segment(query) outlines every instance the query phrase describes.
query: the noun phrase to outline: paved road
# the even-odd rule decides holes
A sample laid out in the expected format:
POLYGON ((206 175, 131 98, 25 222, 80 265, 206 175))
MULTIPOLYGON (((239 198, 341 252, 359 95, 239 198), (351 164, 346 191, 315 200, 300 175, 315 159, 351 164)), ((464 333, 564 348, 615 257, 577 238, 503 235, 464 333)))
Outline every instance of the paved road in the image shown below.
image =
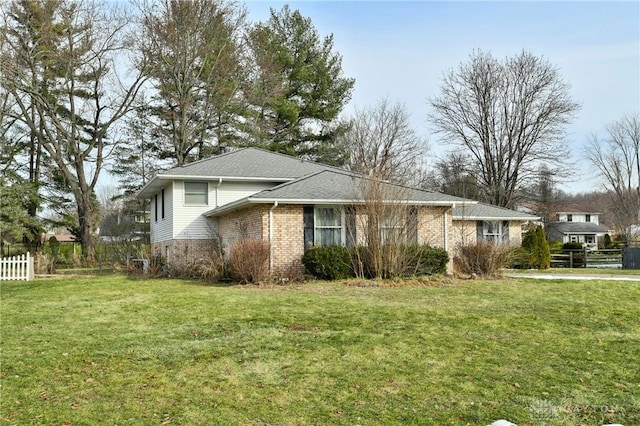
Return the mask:
POLYGON ((560 274, 536 272, 526 272, 522 273, 505 273, 504 277, 520 278, 541 279, 552 280, 550 279, 559 280, 563 279, 570 280, 599 280, 622 281, 640 281, 640 275, 625 275, 603 274, 560 274))

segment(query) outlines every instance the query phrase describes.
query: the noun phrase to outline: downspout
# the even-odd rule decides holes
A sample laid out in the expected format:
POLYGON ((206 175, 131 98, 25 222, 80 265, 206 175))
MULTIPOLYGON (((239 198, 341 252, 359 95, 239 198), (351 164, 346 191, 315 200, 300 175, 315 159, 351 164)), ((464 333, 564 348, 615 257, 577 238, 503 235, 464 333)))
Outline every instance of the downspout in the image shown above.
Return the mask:
POLYGON ((275 201, 273 205, 269 211, 269 234, 270 256, 269 264, 270 274, 273 274, 274 264, 274 246, 273 241, 274 237, 273 224, 273 211, 278 205, 278 201, 275 201))
MULTIPOLYGON (((443 216, 444 238, 444 242, 443 247, 446 252, 449 253, 449 247, 448 240, 449 236, 448 221, 448 210, 445 210, 443 216)), ((446 274, 452 274, 453 270, 452 269, 452 263, 451 256, 449 256, 449 260, 446 266, 446 274)), ((456 206, 452 206, 452 210, 456 206)))
POLYGON ((219 205, 219 190, 221 186, 223 181, 222 178, 219 178, 219 180, 215 190, 215 195, 216 199, 215 202, 215 207, 218 207, 219 205))
POLYGON ((444 242, 443 246, 444 250, 448 252, 449 248, 448 239, 449 235, 448 222, 448 210, 444 211, 443 219, 443 223, 444 233, 443 231, 444 237, 444 242))

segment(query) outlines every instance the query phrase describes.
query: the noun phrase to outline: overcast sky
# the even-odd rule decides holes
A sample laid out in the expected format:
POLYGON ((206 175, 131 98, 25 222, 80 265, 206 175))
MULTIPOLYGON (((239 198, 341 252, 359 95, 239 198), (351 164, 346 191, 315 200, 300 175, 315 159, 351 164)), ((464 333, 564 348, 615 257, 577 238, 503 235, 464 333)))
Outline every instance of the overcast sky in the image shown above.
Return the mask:
MULTIPOLYGON (((583 159, 583 146, 593 132, 604 136, 605 125, 627 114, 640 112, 640 2, 547 2, 501 2, 422 1, 400 2, 356 1, 294 1, 287 4, 310 18, 322 36, 334 33, 334 49, 343 56, 344 76, 356 78, 355 88, 347 112, 372 105, 384 97, 404 103, 411 114, 414 128, 430 141, 432 156, 444 155, 448 148, 439 143, 426 120, 429 110, 427 99, 437 94, 443 73, 466 61, 474 49, 489 51, 497 58, 512 56, 524 50, 546 58, 559 69, 562 76, 571 86, 571 95, 582 107, 571 127, 567 140, 572 153, 569 165, 581 175, 562 189, 574 192, 596 190, 598 183, 583 159)), ((281 9, 285 2, 261 1, 246 2, 251 21, 263 21, 269 18, 269 8, 281 9)))

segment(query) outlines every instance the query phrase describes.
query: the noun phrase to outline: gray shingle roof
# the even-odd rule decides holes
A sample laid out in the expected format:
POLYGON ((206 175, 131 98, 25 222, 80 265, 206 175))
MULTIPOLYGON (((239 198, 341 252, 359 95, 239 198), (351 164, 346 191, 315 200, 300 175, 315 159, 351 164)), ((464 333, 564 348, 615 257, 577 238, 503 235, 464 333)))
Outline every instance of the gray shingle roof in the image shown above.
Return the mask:
POLYGON ((453 210, 453 220, 459 220, 521 220, 525 221, 532 220, 538 220, 541 218, 526 213, 482 203, 475 204, 469 204, 462 206, 456 206, 453 210))
POLYGON ((605 234, 610 231, 605 227, 592 222, 567 222, 561 221, 559 222, 552 222, 547 225, 548 228, 564 234, 605 234))
MULTIPOLYGON (((205 214, 208 215, 216 215, 243 205, 254 203, 271 203, 276 201, 284 203, 315 204, 339 204, 360 203, 364 202, 363 189, 373 187, 369 184, 374 181, 346 171, 324 170, 271 188, 230 204, 222 206, 205 214)), ((389 197, 403 203, 414 205, 430 205, 451 206, 456 203, 467 202, 473 202, 462 198, 429 191, 382 182, 379 187, 384 198, 389 197)))
POLYGON ((256 178, 268 180, 285 181, 327 169, 333 169, 333 167, 257 148, 250 147, 222 154, 174 168, 161 173, 162 176, 179 176, 221 178, 256 178))
POLYGON ((334 167, 264 150, 257 148, 249 147, 214 156, 165 171, 157 174, 138 194, 138 198, 149 198, 161 188, 170 180, 180 178, 186 178, 208 180, 257 180, 277 182, 284 182, 324 170, 341 170, 334 167))

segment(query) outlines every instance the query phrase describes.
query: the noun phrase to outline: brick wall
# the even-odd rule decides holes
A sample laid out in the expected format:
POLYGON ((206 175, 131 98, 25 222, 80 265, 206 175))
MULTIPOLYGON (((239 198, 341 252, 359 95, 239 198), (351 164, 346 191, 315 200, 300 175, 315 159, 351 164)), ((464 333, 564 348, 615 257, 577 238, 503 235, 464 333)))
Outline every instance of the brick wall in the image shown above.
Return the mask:
POLYGON ((194 260, 208 257, 217 246, 217 241, 213 239, 200 240, 192 239, 186 240, 171 240, 152 243, 151 247, 153 256, 161 256, 169 264, 182 264, 194 260))
POLYGON ((227 254, 235 242, 245 238, 261 240, 268 240, 268 211, 271 206, 263 205, 256 205, 218 218, 218 232, 221 238, 223 249, 227 254))
MULTIPOLYGON (((304 272, 304 267, 301 262, 304 251, 303 205, 284 205, 276 207, 273 211, 273 238, 271 242, 273 257, 273 270, 275 275, 285 275, 291 273, 300 273, 304 272)), ((265 233, 268 240, 268 229, 265 233)))
POLYGON ((466 245, 475 244, 477 241, 477 222, 474 220, 457 220, 453 221, 454 241, 454 249, 457 247, 466 245))
MULTIPOLYGON (((453 227, 455 236, 454 241, 454 248, 460 245, 475 244, 477 240, 477 222, 474 220, 456 220, 453 227)), ((522 240, 522 222, 518 221, 509 221, 509 245, 513 247, 517 247, 521 246, 522 240)))
POLYGON ((454 240, 454 236, 452 230, 452 219, 450 207, 428 207, 424 206, 419 208, 418 213, 418 244, 427 244, 436 247, 447 248, 450 252, 454 240), (445 245, 445 235, 448 237, 445 245), (446 226, 445 224, 445 213, 447 213, 446 217, 446 226), (445 232, 445 225, 449 230, 445 232))

